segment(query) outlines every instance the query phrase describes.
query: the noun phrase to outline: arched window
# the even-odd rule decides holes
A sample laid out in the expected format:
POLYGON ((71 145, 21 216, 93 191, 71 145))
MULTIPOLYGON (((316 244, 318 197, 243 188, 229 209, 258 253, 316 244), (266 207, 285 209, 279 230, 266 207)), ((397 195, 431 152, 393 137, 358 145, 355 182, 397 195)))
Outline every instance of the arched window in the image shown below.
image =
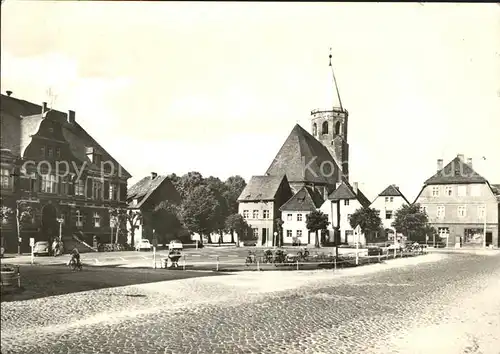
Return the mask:
POLYGON ((313 125, 313 130, 312 128, 313 132, 313 136, 316 136, 317 134, 317 125, 315 122, 313 125))
POLYGON ((323 122, 322 127, 322 134, 328 134, 328 122, 324 121, 326 122, 323 122))
POLYGON ((338 121, 335 125, 335 134, 337 135, 341 134, 341 123, 339 122, 338 121))

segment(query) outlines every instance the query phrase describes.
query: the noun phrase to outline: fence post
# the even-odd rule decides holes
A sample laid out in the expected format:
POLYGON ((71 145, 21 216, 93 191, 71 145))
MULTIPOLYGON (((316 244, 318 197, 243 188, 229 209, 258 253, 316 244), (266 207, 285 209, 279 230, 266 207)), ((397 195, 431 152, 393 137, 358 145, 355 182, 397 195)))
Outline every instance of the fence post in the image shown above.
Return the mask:
POLYGON ((379 251, 378 258, 378 262, 381 263, 381 254, 379 251))
POLYGON ((20 272, 20 268, 18 265, 17 269, 18 283, 18 288, 21 288, 21 281, 20 272))
POLYGON ((395 247, 394 250, 394 260, 396 257, 397 250, 395 247))
POLYGON ((299 260, 297 259, 296 263, 297 261, 297 270, 299 270, 299 260))
POLYGON ((219 271, 219 257, 217 254, 216 259, 216 271, 219 271))
POLYGON ((334 257, 334 271, 338 270, 337 269, 337 260, 335 256, 334 257))
POLYGON ((186 254, 184 254, 183 257, 183 270, 187 269, 186 268, 186 254))
POLYGON ((259 259, 256 257, 257 258, 256 261, 257 267, 257 271, 260 271, 259 263, 259 259))

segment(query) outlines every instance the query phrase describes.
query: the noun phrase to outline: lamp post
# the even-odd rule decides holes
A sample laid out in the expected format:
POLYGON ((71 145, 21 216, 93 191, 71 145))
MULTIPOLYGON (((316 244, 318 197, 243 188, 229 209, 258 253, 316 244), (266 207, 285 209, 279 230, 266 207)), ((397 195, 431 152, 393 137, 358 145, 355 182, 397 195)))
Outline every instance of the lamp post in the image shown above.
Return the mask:
POLYGON ((484 204, 484 213, 483 218, 484 216, 483 234, 483 247, 486 248, 486 234, 487 220, 486 215, 487 217, 487 206, 488 205, 484 204))

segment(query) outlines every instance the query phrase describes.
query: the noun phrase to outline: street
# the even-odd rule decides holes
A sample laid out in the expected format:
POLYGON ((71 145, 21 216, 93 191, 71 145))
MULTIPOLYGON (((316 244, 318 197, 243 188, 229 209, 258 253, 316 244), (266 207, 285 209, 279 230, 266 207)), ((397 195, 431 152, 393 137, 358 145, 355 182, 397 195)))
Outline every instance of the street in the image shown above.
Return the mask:
POLYGON ((421 257, 393 260, 387 263, 337 271, 291 272, 250 272, 214 277, 194 278, 103 289, 42 298, 33 300, 2 303, 2 353, 307 353, 469 353, 500 354, 500 300, 500 255, 448 254, 429 254, 421 257))

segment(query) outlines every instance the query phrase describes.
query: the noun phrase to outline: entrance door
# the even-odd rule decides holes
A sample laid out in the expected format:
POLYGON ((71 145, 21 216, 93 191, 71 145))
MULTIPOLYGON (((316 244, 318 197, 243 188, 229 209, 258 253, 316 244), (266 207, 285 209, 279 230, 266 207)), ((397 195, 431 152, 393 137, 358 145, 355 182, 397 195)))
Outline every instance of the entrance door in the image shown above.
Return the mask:
POLYGON ((267 230, 266 228, 262 228, 262 245, 266 245, 267 243, 267 239, 268 235, 267 234, 267 230))
POLYGON ((486 232, 486 246, 487 246, 491 245, 493 241, 492 238, 492 232, 486 232))

